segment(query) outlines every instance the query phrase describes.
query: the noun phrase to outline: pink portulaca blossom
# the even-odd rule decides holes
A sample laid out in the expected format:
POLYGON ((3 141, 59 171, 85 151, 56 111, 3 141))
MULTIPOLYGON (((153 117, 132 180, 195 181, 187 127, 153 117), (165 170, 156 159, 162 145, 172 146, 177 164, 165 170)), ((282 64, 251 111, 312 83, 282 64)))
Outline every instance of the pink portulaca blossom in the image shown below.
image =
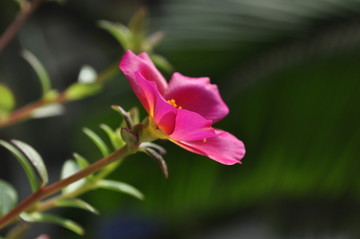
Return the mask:
POLYGON ((120 62, 120 68, 127 78, 133 90, 150 116, 151 134, 156 138, 167 139, 187 150, 210 158, 223 164, 229 165, 240 163, 245 153, 244 143, 231 134, 222 130, 213 128, 212 124, 221 120, 229 113, 229 109, 220 96, 217 86, 210 83, 210 79, 206 77, 194 78, 184 76, 179 73, 173 73, 169 84, 157 69, 147 54, 143 53, 136 55, 132 51, 127 51, 120 62))

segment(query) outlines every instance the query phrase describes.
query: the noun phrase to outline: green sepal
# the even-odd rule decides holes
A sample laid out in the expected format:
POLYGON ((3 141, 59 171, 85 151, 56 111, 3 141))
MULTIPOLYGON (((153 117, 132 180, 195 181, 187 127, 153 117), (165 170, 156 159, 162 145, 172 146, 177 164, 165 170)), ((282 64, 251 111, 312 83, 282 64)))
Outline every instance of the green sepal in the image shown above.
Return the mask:
POLYGON ((20 214, 20 216, 24 221, 31 222, 32 222, 53 223, 59 225, 72 231, 77 234, 82 235, 84 234, 84 231, 82 227, 78 224, 71 220, 60 217, 50 214, 35 212, 33 213, 24 213, 20 214))
POLYGON ((142 200, 144 199, 144 196, 139 190, 132 186, 126 183, 118 181, 110 180, 105 180, 105 179, 97 182, 96 185, 99 188, 101 188, 115 191, 127 194, 139 199, 142 200))
POLYGON ((43 94, 44 97, 51 88, 51 83, 49 75, 42 63, 29 51, 27 50, 23 50, 22 55, 28 62, 32 67, 37 75, 40 82, 43 94))
POLYGON ((0 179, 0 217, 1 217, 6 214, 16 205, 18 198, 17 193, 13 186, 10 184, 0 179))
POLYGON ((134 147, 138 146, 139 142, 139 138, 138 135, 131 130, 127 128, 121 128, 121 135, 122 139, 126 142, 126 144, 132 147, 134 147))
POLYGON ((69 199, 65 198, 56 201, 55 206, 60 207, 73 207, 85 210, 95 214, 97 215, 100 213, 95 208, 86 202, 80 199, 69 199))
POLYGON ((155 161, 160 167, 163 173, 165 178, 168 178, 168 168, 166 162, 163 158, 159 151, 155 149, 150 147, 146 147, 145 149, 145 153, 147 153, 150 157, 154 159, 155 161))
POLYGON ((39 184, 37 176, 29 160, 25 157, 21 151, 11 144, 5 141, 1 140, 0 139, 0 144, 8 150, 9 150, 11 154, 15 157, 23 168, 26 174, 30 184, 32 191, 34 192, 39 188, 39 184))
POLYGON ((104 157, 110 154, 110 149, 109 151, 108 147, 102 139, 93 131, 85 127, 84 129, 83 127, 83 132, 88 136, 93 143, 97 146, 101 153, 104 157))

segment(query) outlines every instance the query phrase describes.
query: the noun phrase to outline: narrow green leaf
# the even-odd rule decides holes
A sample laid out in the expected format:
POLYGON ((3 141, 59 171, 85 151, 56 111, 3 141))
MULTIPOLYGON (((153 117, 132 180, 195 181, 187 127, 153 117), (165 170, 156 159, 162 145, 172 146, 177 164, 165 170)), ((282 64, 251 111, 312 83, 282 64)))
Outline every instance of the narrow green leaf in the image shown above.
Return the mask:
POLYGON ((30 214, 26 213, 23 213, 19 216, 25 221, 30 222, 34 222, 53 223, 59 225, 72 231, 80 235, 84 235, 84 231, 82 227, 78 224, 68 219, 67 219, 50 214, 48 214, 35 212, 30 214))
POLYGON ((17 195, 16 191, 13 187, 13 186, 6 182, 2 180, 0 180, 0 217, 1 217, 6 214, 16 205, 17 201, 17 195))
POLYGON ((34 169, 29 161, 23 154, 23 153, 14 146, 6 141, 0 140, 0 145, 1 145, 11 152, 15 158, 16 158, 23 168, 28 178, 33 192, 37 190, 39 185, 37 176, 34 170, 34 169))
POLYGON ((44 97, 51 88, 51 84, 49 75, 45 68, 42 64, 30 51, 24 50, 22 53, 23 57, 27 60, 32 67, 36 73, 38 77, 42 88, 43 94, 44 97))
POLYGON ((83 128, 83 132, 89 137, 98 148, 101 152, 104 157, 111 153, 110 152, 107 146, 103 140, 94 132, 91 130, 87 128, 83 128))
POLYGON ((89 163, 84 157, 77 153, 75 153, 73 154, 75 161, 76 159, 76 162, 80 169, 83 169, 89 166, 89 163))
POLYGON ((124 193, 132 196, 141 200, 145 199, 144 198, 144 196, 139 190, 132 186, 126 183, 118 181, 108 180, 101 180, 97 182, 97 187, 100 188, 111 190, 124 193))
MULTIPOLYGON (((76 164, 74 160, 66 160, 62 168, 61 175, 61 179, 67 178, 68 177, 76 173, 80 170, 78 165, 76 164)), ((69 185, 62 190, 63 193, 69 193, 75 191, 80 188, 84 184, 86 180, 85 179, 81 179, 69 185)))
POLYGON ((65 93, 67 101, 68 100, 77 100, 82 99, 86 97, 91 96, 97 93, 102 89, 102 85, 98 83, 74 83, 66 89, 65 93))
POLYGON ((114 23, 104 20, 102 20, 98 22, 99 26, 111 34, 122 46, 125 50, 129 49, 133 49, 132 34, 130 30, 125 26, 122 24, 118 23, 114 23))
POLYGON ((12 110, 15 106, 15 98, 12 92, 9 88, 4 85, 0 84, 0 121, 3 117, 4 119, 12 110))
POLYGON ((17 140, 12 140, 11 142, 25 155, 35 170, 35 172, 39 178, 40 180, 40 185, 41 187, 47 184, 48 182, 48 175, 46 167, 42 158, 36 150, 29 145, 21 141, 17 140))
POLYGON ((78 199, 61 199, 57 201, 55 205, 58 207, 73 207, 83 209, 90 212, 98 215, 99 213, 95 208, 86 202, 82 200, 78 199))
POLYGON ((112 144, 115 149, 118 149, 125 145, 125 143, 117 133, 112 130, 109 126, 105 124, 101 124, 100 127, 100 128, 104 130, 105 134, 106 133, 112 144))

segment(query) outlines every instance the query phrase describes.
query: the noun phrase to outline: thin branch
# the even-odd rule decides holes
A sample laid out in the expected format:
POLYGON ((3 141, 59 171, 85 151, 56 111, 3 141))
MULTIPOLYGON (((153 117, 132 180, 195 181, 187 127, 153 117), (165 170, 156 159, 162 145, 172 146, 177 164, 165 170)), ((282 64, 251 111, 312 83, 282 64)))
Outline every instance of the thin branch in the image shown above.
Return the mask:
POLYGON ((30 16, 44 0, 34 0, 31 2, 24 2, 20 12, 13 22, 12 22, 1 36, 0 39, 0 52, 2 51, 13 38, 17 33, 22 26, 30 16))
POLYGON ((125 146, 124 147, 97 161, 86 168, 69 177, 62 180, 56 182, 46 187, 40 189, 31 195, 19 204, 14 208, 6 215, 0 219, 0 229, 1 229, 13 222, 20 214, 28 209, 33 205, 40 200, 53 194, 59 191, 65 187, 93 173, 94 173, 108 165, 130 154, 135 153, 136 149, 125 146))
POLYGON ((51 100, 47 100, 41 99, 27 105, 11 113, 10 116, 1 121, 0 122, 0 128, 6 127, 28 119, 32 115, 33 111, 44 106, 54 103, 62 103, 66 101, 66 98, 64 93, 60 93, 56 98, 51 100))
MULTIPOLYGON (((33 111, 44 106, 54 103, 65 103, 69 101, 66 97, 65 91, 59 94, 56 98, 49 100, 40 99, 27 105, 12 112, 9 116, 2 120, 0 120, 0 129, 20 122, 25 120, 31 117, 33 111)), ((119 71, 118 68, 118 63, 116 62, 103 71, 102 73, 98 75, 96 82, 97 83, 102 84, 107 80, 113 76, 119 71)))

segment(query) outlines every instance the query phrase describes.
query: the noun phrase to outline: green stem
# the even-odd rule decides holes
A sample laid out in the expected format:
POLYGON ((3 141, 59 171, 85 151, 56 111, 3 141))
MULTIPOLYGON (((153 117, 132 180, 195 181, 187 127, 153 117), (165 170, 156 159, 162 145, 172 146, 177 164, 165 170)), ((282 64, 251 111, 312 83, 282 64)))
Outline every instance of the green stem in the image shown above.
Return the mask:
POLYGON ((136 152, 137 149, 129 147, 126 145, 120 149, 101 159, 84 169, 69 177, 54 183, 46 187, 42 188, 35 192, 19 204, 6 215, 0 219, 0 230, 6 226, 14 221, 22 212, 27 210, 37 202, 42 199, 51 195, 59 191, 65 187, 89 175, 94 173, 108 165, 126 156, 136 152))

